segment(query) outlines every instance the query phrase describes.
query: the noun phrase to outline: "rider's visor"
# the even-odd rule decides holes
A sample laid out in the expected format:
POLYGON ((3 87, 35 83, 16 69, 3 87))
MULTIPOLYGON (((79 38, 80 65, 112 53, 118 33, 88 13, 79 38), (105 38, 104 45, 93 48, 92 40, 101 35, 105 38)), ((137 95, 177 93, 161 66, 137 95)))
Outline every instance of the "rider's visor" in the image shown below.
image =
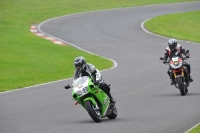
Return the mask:
POLYGON ((83 66, 79 64, 74 65, 77 67, 75 68, 81 68, 83 66))

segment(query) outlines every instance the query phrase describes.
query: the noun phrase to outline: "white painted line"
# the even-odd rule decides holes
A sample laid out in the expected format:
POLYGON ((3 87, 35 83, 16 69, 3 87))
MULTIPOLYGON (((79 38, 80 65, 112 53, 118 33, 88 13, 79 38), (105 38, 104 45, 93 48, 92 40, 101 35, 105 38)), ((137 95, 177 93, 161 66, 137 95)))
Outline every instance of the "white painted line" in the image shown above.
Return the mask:
MULTIPOLYGON (((59 38, 53 36, 49 34, 42 31, 40 27, 47 22, 52 21, 56 19, 57 19, 69 16, 74 16, 80 14, 84 14, 92 12, 102 12, 107 10, 101 10, 97 11, 92 11, 80 13, 66 15, 58 17, 53 18, 45 21, 39 24, 38 27, 39 32, 40 32, 48 36, 56 39, 61 41, 62 42, 66 44, 68 44, 78 49, 91 54, 101 57, 105 59, 107 59, 113 62, 114 64, 114 66, 108 69, 101 70, 104 71, 108 70, 113 69, 118 66, 117 62, 115 60, 101 56, 97 54, 91 52, 81 48, 81 47, 78 46, 74 44, 63 40, 59 38)), ((115 9, 107 9, 110 10, 118 10, 122 8, 117 8, 115 9)))
POLYGON ((0 92, 0 94, 4 94, 5 93, 17 91, 27 89, 34 87, 40 86, 53 83, 59 82, 71 79, 73 78, 68 78, 66 79, 60 80, 49 82, 36 85, 26 87, 13 90, 6 91, 4 92, 0 92))
POLYGON ((185 132, 183 133, 188 133, 189 132, 195 128, 199 125, 200 125, 200 123, 199 123, 193 127, 185 132))
MULTIPOLYGON (((145 20, 141 23, 141 27, 146 33, 156 36, 163 38, 169 39, 169 37, 167 37, 153 33, 149 31, 144 27, 144 23, 152 19, 153 18, 150 18, 145 20)), ((190 43, 196 44, 200 44, 200 43, 194 42, 183 40, 175 39, 177 40, 190 43)))

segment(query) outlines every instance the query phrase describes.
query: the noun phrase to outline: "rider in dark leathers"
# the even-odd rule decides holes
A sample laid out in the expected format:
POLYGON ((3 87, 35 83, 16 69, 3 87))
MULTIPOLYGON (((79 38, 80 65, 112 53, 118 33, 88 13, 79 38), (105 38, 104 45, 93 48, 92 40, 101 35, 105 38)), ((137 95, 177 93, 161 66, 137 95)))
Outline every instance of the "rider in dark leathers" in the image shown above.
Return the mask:
MULTIPOLYGON (((166 63, 169 57, 170 60, 174 55, 176 55, 182 58, 182 54, 183 54, 187 57, 185 58, 189 58, 189 53, 186 53, 186 51, 179 43, 178 45, 176 39, 170 39, 168 42, 168 46, 165 50, 164 55, 164 59, 163 63, 166 63)), ((191 82, 194 80, 191 77, 191 69, 190 64, 184 61, 184 64, 183 65, 187 67, 188 71, 188 75, 186 77, 186 81, 189 86, 189 81, 191 82)), ((172 69, 169 65, 169 68, 167 72, 171 80, 171 85, 173 85, 175 81, 174 76, 172 76, 171 69, 172 69)))
POLYGON ((112 103, 115 103, 115 101, 113 97, 111 95, 110 91, 110 87, 103 81, 102 76, 99 70, 93 65, 89 63, 86 63, 86 61, 84 57, 80 56, 79 56, 74 59, 74 63, 76 70, 75 68, 74 75, 73 80, 74 80, 82 76, 90 76, 93 80, 95 85, 99 85, 100 88, 107 94, 110 99, 111 104, 112 103))

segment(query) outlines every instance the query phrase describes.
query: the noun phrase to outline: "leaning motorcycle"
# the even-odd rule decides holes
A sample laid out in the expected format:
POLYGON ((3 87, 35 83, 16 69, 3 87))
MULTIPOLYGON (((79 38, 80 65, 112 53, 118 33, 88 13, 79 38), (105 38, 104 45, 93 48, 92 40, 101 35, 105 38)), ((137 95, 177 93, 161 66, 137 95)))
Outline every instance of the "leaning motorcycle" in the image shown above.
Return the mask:
POLYGON ((101 122, 102 118, 107 117, 110 119, 115 119, 117 116, 117 109, 115 105, 115 103, 110 103, 110 99, 104 91, 100 89, 98 85, 96 85, 93 83, 91 78, 87 76, 82 76, 84 77, 80 77, 73 81, 73 85, 68 85, 64 88, 67 89, 72 88, 72 99, 78 102, 75 103, 78 104, 82 105, 82 107, 86 109, 91 118, 96 122, 101 122))
MULTIPOLYGON (((186 81, 187 71, 187 67, 183 66, 184 60, 188 58, 185 57, 181 58, 178 56, 173 56, 170 61, 169 61, 164 64, 169 64, 171 66, 172 70, 172 71, 169 72, 173 75, 170 76, 174 76, 175 82, 175 87, 179 89, 182 96, 185 96, 186 93, 187 95, 189 83, 187 85, 186 81)), ((164 59, 163 57, 159 57, 161 58, 159 59, 163 61, 164 59)))

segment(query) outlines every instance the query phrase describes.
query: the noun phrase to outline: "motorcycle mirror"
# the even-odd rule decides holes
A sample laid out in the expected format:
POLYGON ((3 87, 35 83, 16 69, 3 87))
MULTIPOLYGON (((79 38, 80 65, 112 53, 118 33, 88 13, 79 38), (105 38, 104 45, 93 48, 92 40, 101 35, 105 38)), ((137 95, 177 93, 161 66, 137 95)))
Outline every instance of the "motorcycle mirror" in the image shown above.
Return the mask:
POLYGON ((67 89, 72 88, 70 87, 72 86, 68 85, 63 88, 67 89))
POLYGON ((160 60, 164 60, 164 57, 160 57, 160 60))

